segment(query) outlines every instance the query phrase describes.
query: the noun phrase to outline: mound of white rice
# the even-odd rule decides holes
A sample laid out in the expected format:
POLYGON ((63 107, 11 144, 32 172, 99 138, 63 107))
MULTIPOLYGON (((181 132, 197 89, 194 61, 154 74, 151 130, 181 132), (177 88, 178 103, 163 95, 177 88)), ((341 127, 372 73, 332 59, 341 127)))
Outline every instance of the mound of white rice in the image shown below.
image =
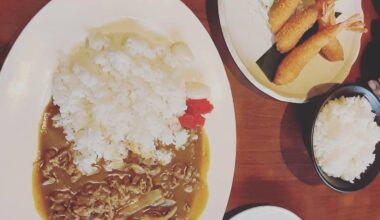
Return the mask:
POLYGON ((341 98, 330 101, 324 106, 317 119, 313 138, 315 155, 318 165, 330 176, 340 178, 346 181, 353 182, 355 178, 359 179, 361 174, 366 170, 368 166, 374 162, 375 158, 374 152, 375 146, 380 140, 380 128, 374 120, 376 115, 372 112, 372 108, 366 98, 362 97, 348 97, 350 98, 341 97, 341 98))
POLYGON ((54 118, 56 127, 63 127, 67 140, 73 142, 73 147, 75 151, 74 162, 83 174, 92 174, 97 170, 93 165, 101 159, 105 160, 108 169, 120 169, 123 165, 123 161, 128 155, 129 150, 147 159, 152 159, 166 165, 172 160, 172 154, 169 149, 156 149, 156 144, 173 145, 177 149, 183 148, 190 134, 179 125, 178 117, 182 115, 186 109, 186 79, 184 75, 185 67, 191 64, 192 54, 184 43, 169 44, 164 42, 154 43, 140 36, 123 34, 112 34, 108 35, 96 34, 88 38, 85 45, 78 49, 69 59, 61 64, 54 76, 52 90, 54 104, 60 106, 60 114, 54 118))

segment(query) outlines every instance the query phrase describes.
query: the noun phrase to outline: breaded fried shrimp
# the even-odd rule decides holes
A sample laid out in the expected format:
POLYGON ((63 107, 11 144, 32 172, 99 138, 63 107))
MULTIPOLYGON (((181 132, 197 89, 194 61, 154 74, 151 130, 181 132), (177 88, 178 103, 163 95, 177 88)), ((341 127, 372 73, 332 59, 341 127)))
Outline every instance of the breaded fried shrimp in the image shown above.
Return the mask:
POLYGON ((269 22, 271 29, 272 32, 275 33, 282 27, 295 11, 302 0, 276 0, 269 11, 268 15, 269 19, 269 22))
POLYGON ((316 4, 301 11, 297 12, 293 15, 290 18, 282 27, 277 33, 275 37, 277 50, 282 53, 285 53, 289 51, 294 48, 306 31, 310 29, 314 24, 317 20, 319 15, 319 8, 316 4))
POLYGON ((321 49, 325 46, 341 31, 345 29, 353 31, 364 32, 368 31, 364 27, 364 23, 360 19, 360 14, 356 14, 345 21, 341 23, 331 26, 319 31, 308 39, 303 43, 294 49, 283 59, 278 68, 274 79, 274 83, 278 85, 283 85, 287 84, 291 82, 296 78, 307 63, 315 56, 319 53, 321 49))

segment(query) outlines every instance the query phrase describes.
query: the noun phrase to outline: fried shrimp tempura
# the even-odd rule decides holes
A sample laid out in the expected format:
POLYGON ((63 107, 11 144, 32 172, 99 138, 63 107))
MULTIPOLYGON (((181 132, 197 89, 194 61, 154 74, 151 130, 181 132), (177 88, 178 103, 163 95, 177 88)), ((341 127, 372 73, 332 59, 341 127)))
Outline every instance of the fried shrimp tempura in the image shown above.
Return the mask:
MULTIPOLYGON (((321 49, 320 54, 326 59, 330 61, 337 61, 344 60, 344 53, 343 48, 339 41, 335 36, 326 46, 321 49)), ((332 5, 332 7, 329 7, 323 6, 322 14, 323 15, 318 18, 319 30, 321 30, 329 26, 337 24, 336 23, 335 12, 333 8, 334 4, 335 4, 334 0, 319 0, 318 4, 322 4, 325 2, 328 4, 332 5)))
POLYGON ((271 29, 272 32, 275 33, 282 27, 295 11, 300 3, 303 1, 301 0, 276 0, 269 11, 268 15, 269 19, 269 22, 271 29))
POLYGON ((283 60, 280 64, 278 68, 273 82, 278 85, 283 85, 287 84, 291 82, 296 78, 307 63, 315 56, 319 53, 321 49, 327 45, 339 32, 345 29, 348 30, 360 32, 366 32, 366 30, 359 14, 356 14, 349 18, 345 21, 328 27, 324 29, 319 31, 308 39, 303 43, 291 51, 283 60))
POLYGON ((297 12, 292 16, 290 18, 282 27, 276 35, 275 37, 277 50, 281 53, 285 53, 289 51, 294 48, 306 31, 310 29, 318 19, 320 9, 319 9, 318 5, 313 5, 301 11, 297 12))

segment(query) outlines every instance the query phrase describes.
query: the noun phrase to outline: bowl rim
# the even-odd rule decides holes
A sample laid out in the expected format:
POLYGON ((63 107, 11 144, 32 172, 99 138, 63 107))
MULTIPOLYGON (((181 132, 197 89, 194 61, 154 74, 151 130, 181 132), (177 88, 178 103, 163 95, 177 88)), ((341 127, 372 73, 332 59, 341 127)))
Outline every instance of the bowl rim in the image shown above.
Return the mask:
MULTIPOLYGON (((353 88, 357 87, 365 91, 369 95, 377 101, 377 105, 380 105, 380 100, 370 89, 365 86, 355 83, 350 83, 348 84, 344 84, 338 85, 334 87, 329 91, 325 94, 319 97, 319 100, 317 100, 316 109, 314 113, 314 117, 312 121, 311 127, 310 140, 309 145, 310 143, 310 153, 314 168, 322 182, 326 185, 331 189, 337 192, 344 193, 349 193, 358 191, 365 188, 373 182, 376 178, 380 170, 377 171, 376 175, 366 183, 359 187, 356 187, 352 189, 348 190, 343 189, 335 186, 327 180, 324 176, 324 174, 327 175, 317 163, 314 152, 314 131, 316 122, 319 115, 323 107, 331 100, 335 99, 334 95, 343 89, 353 87, 353 88)), ((377 117, 380 117, 380 114, 376 113, 377 117)), ((359 95, 363 95, 360 93, 354 92, 359 95)), ((374 164, 376 160, 375 160, 370 166, 374 164)), ((349 184, 354 185, 354 184, 348 182, 349 184)), ((371 105, 373 104, 369 101, 371 105)), ((338 97, 342 97, 342 95, 338 97)), ((368 170, 367 169, 364 173, 368 170)))

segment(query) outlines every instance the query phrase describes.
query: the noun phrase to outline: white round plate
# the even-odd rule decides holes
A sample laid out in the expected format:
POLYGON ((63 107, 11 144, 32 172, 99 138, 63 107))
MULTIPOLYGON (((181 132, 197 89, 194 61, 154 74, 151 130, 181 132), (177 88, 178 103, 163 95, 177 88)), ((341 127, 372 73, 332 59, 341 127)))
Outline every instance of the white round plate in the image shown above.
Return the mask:
POLYGON ((258 206, 260 207, 255 207, 244 211, 236 215, 229 220, 300 220, 302 219, 290 211, 286 209, 280 207, 272 206, 258 206))
POLYGON ((214 111, 208 117, 205 128, 210 143, 210 164, 208 176, 209 195, 207 205, 200 219, 222 219, 228 200, 233 177, 235 158, 236 136, 234 110, 230 88, 222 61, 209 35, 197 18, 181 1, 175 0, 80 0, 53 0, 42 9, 31 21, 23 31, 14 45, 7 58, 0 75, 0 148, 2 156, 0 162, 0 219, 40 219, 35 209, 32 193, 32 165, 37 156, 39 123, 44 109, 50 97, 50 82, 52 74, 58 63, 58 59, 69 52, 73 47, 84 40, 90 29, 125 18, 130 18, 150 24, 155 28, 167 33, 175 39, 182 40, 188 44, 194 55, 197 66, 204 79, 205 83, 211 88, 212 94, 211 100, 214 105, 214 111))
MULTIPOLYGON (((343 82, 349 73, 352 65, 357 58, 360 48, 361 34, 347 31, 340 32, 337 37, 340 41, 343 47, 346 60, 337 62, 330 62, 318 55, 309 62, 302 71, 298 78, 292 83, 282 86, 277 86, 270 81, 256 62, 273 44, 273 35, 269 29, 266 12, 262 3, 271 0, 219 0, 218 3, 220 22, 225 41, 234 60, 242 72, 250 82, 263 92, 281 101, 297 103, 303 103, 314 96, 322 94, 331 88, 333 84, 339 83, 343 82)), ((361 6, 361 1, 353 0, 336 1, 335 11, 343 13, 338 18, 338 22, 343 20, 356 13, 363 14, 361 6)))

